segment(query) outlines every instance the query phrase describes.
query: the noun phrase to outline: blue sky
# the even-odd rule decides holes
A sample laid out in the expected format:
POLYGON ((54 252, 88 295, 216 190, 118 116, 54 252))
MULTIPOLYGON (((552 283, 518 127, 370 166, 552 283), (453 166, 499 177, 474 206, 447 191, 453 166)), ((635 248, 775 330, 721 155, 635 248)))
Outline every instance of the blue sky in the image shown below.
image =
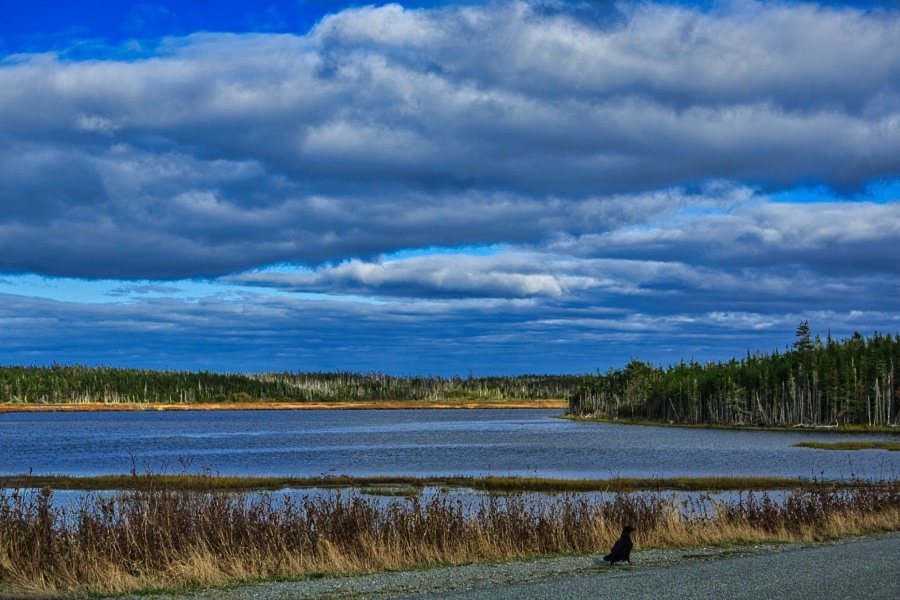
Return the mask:
POLYGON ((803 319, 820 335, 900 331, 900 15, 897 2, 607 2, 576 0, 366 2, 2 2, 0 18, 0 364, 82 364, 246 372, 343 370, 414 374, 582 373, 622 366, 633 356, 665 365, 685 359, 726 360, 752 350, 784 349, 803 319))

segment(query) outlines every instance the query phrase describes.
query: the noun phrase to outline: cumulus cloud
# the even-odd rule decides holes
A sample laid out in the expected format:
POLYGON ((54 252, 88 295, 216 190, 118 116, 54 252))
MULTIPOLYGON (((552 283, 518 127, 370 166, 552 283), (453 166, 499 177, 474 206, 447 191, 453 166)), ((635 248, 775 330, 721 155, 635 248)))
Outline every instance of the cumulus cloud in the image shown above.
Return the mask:
POLYGON ((577 10, 577 3, 496 2, 425 10, 391 5, 350 9, 328 16, 306 35, 197 34, 163 41, 152 56, 137 59, 71 60, 51 54, 11 57, 0 65, 0 181, 6 210, 1 220, 3 269, 66 275, 169 278, 218 275, 279 261, 313 264, 361 258, 408 247, 505 242, 533 244, 561 235, 603 232, 616 223, 569 217, 623 212, 652 195, 712 181, 742 181, 771 190, 810 180, 850 189, 874 178, 895 176, 900 166, 900 50, 900 14, 798 4, 732 3, 706 10, 667 4, 622 5, 614 14, 577 10))
POLYGON ((453 255, 440 255, 368 262, 356 259, 335 265, 325 265, 312 272, 295 274, 273 272, 249 273, 230 278, 233 282, 251 285, 271 286, 294 291, 375 296, 414 298, 448 297, 453 298, 482 297, 517 298, 546 297, 560 297, 576 287, 582 287, 584 283, 566 275, 563 266, 539 254, 504 253, 496 257, 480 257, 453 255))
POLYGON ((314 368, 371 368, 364 358, 384 345, 400 364, 429 347, 435 372, 477 349, 488 360, 501 353, 511 366, 551 346, 558 370, 593 369, 612 343, 658 350, 664 334, 676 360, 687 346, 701 356, 715 344, 740 351, 754 335, 777 329, 789 331, 804 317, 832 324, 836 333, 872 323, 896 323, 894 301, 900 289, 896 242, 900 237, 900 12, 896 9, 792 2, 636 3, 499 0, 407 8, 394 4, 337 10, 303 34, 194 33, 86 59, 63 52, 0 57, 0 239, 0 291, 15 289, 15 274, 115 279, 107 295, 124 301, 97 307, 0 295, 5 344, 25 350, 45 338, 44 357, 81 337, 89 347, 145 345, 134 353, 178 362, 197 350, 187 342, 168 359, 164 339, 176 332, 229 353, 235 341, 266 339, 275 357, 303 357, 314 368), (217 282, 223 294, 190 295, 187 280, 217 282), (828 198, 809 202, 801 192, 818 185, 828 198), (57 334, 61 322, 78 330, 57 334), (434 331, 452 332, 435 344, 434 331))
POLYGON ((900 326, 895 311, 829 309, 773 312, 698 306, 691 312, 642 312, 639 307, 575 306, 557 303, 536 307, 532 300, 477 299, 379 303, 300 299, 287 296, 261 297, 239 302, 216 298, 189 301, 158 298, 119 304, 84 304, 0 294, 0 318, 5 356, 26 364, 48 364, 57 361, 167 369, 239 370, 257 372, 334 370, 379 371, 400 374, 427 373, 445 375, 520 373, 587 373, 610 365, 623 366, 632 356, 668 363, 693 357, 697 360, 739 358, 749 349, 768 351, 787 343, 799 320, 827 325, 837 337, 879 322, 890 331, 900 326))
POLYGON ((632 228, 626 227, 598 234, 589 234, 559 242, 555 249, 582 255, 625 256, 635 258, 684 261, 707 265, 734 268, 775 268, 785 265, 800 265, 819 275, 899 274, 897 262, 891 259, 896 240, 900 238, 900 203, 847 202, 773 203, 757 199, 724 212, 694 213, 690 211, 659 221, 648 221, 647 226, 632 228))

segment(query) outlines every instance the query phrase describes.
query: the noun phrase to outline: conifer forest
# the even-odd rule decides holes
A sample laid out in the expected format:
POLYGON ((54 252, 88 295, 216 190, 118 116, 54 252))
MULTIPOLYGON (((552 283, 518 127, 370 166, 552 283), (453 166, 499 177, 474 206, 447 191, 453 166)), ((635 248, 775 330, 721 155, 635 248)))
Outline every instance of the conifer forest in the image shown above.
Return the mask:
POLYGON ((758 425, 765 426, 832 426, 855 425, 888 426, 897 425, 900 408, 900 383, 897 370, 900 365, 900 337, 876 333, 869 337, 856 333, 844 340, 812 338, 808 322, 804 321, 797 328, 795 342, 783 352, 765 354, 758 352, 724 362, 683 362, 664 368, 634 359, 624 368, 585 379, 577 391, 569 397, 569 411, 574 414, 691 424, 758 425))

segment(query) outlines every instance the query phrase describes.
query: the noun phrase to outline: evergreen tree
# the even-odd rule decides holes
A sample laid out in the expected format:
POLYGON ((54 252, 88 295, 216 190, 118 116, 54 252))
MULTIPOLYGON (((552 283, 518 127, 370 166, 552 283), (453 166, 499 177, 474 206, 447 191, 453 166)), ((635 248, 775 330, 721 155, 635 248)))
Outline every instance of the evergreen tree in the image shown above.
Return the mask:
POLYGON ((796 329, 796 335, 797 339, 793 346, 795 350, 802 353, 807 352, 813 348, 813 345, 811 339, 811 332, 809 324, 807 320, 805 320, 799 324, 796 329))

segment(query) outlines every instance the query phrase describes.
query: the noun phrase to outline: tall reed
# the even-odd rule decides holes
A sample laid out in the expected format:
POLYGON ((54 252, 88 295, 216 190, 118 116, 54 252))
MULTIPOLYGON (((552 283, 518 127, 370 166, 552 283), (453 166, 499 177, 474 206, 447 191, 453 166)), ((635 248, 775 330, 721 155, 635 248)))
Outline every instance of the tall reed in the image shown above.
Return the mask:
POLYGON ((146 485, 112 495, 90 493, 71 503, 57 503, 51 490, 0 490, 0 592, 120 592, 142 589, 216 585, 269 578, 293 578, 566 553, 592 553, 606 551, 624 523, 637 527, 634 538, 638 548, 738 543, 752 541, 819 540, 848 533, 900 530, 900 483, 895 481, 857 482, 843 488, 825 483, 788 493, 782 498, 750 492, 725 502, 701 496, 687 501, 667 492, 618 493, 599 499, 581 495, 462 495, 455 493, 384 499, 343 491, 301 496, 222 492, 211 485, 208 491, 191 492, 146 485))

